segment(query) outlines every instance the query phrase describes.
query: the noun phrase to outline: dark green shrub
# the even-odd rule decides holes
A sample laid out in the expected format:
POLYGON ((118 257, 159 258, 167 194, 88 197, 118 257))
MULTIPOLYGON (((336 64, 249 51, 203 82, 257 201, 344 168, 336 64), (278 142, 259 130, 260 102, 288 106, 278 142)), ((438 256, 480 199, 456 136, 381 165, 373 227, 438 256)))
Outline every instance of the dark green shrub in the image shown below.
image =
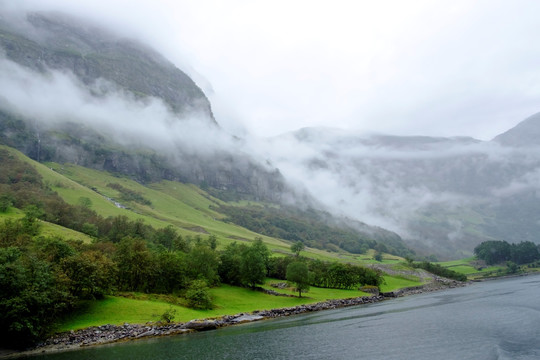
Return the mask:
POLYGON ((189 307, 197 309, 213 309, 213 304, 209 289, 205 281, 197 279, 199 280, 194 280, 188 288, 185 297, 187 301, 189 307))

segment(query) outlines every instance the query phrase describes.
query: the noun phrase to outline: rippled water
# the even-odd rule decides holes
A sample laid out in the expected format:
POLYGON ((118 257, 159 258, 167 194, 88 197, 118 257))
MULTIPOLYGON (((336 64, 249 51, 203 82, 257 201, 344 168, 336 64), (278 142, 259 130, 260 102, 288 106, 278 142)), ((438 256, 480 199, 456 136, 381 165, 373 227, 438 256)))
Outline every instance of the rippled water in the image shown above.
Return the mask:
POLYGON ((39 359, 130 359, 367 359, 540 359, 540 276, 525 277, 492 281, 461 288, 400 298, 375 304, 326 311, 241 325, 208 332, 98 347, 72 352, 40 356, 39 359))

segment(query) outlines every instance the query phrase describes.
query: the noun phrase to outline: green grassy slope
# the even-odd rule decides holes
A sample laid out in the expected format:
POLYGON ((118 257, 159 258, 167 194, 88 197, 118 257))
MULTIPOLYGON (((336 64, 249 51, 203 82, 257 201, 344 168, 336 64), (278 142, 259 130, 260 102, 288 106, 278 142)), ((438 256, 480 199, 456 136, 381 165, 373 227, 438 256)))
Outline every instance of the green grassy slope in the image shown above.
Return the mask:
MULTIPOLYGON (((31 164, 43 178, 44 182, 60 195, 69 204, 79 204, 82 198, 90 200, 90 208, 105 217, 123 215, 132 220, 142 219, 146 223, 157 228, 173 225, 180 234, 194 236, 211 234, 217 236, 219 247, 223 247, 234 241, 250 241, 260 236, 275 255, 291 254, 289 241, 261 235, 237 225, 222 221, 225 216, 212 209, 216 206, 224 203, 194 185, 170 181, 163 181, 145 186, 132 180, 103 171, 94 170, 71 164, 39 163, 30 159, 15 149, 0 145, 0 147, 9 151, 20 159, 31 164), (133 201, 124 201, 119 191, 108 184, 115 184, 141 195, 144 198, 150 201, 150 206, 133 201), (118 207, 111 199, 121 203, 125 208, 118 207)), ((372 254, 361 256, 350 254, 345 251, 331 252, 307 247, 302 253, 303 256, 322 260, 346 262, 360 264, 372 261, 372 254)), ((89 238, 77 233, 67 233, 50 224, 44 227, 49 234, 70 234, 70 238, 80 238, 84 241, 89 241, 89 238)), ((396 262, 397 258, 387 259, 396 262)), ((239 203, 234 206, 243 206, 239 203)))
POLYGON ((481 267, 475 263, 476 259, 472 257, 462 259, 453 261, 441 262, 439 264, 456 272, 466 275, 470 279, 475 279, 493 275, 500 271, 504 271, 504 266, 485 266, 481 267))
MULTIPOLYGON (((40 220, 40 235, 47 237, 60 237, 65 239, 81 241, 85 243, 89 243, 93 240, 90 236, 55 224, 40 220)), ((20 210, 12 207, 6 212, 2 213, 0 211, 0 223, 8 219, 19 219, 24 217, 24 213, 20 210)))
MULTIPOLYGON (((174 225, 182 235, 201 235, 212 234, 218 237, 219 242, 222 246, 236 240, 250 241, 260 235, 241 227, 222 221, 223 215, 214 211, 209 207, 220 203, 221 201, 212 197, 194 185, 168 181, 164 181, 145 186, 129 179, 115 176, 106 172, 94 170, 70 164, 61 165, 49 162, 47 171, 42 169, 41 174, 47 172, 49 177, 54 176, 61 176, 68 180, 63 183, 57 180, 50 183, 54 190, 68 202, 72 204, 77 203, 82 196, 87 197, 92 201, 92 209, 105 216, 124 215, 132 219, 142 219, 149 224, 158 228, 174 225), (122 201, 120 192, 108 186, 110 184, 117 184, 139 194, 150 201, 152 205, 146 205, 131 201, 122 201), (114 199, 126 208, 118 208, 111 200, 107 200, 106 197, 114 199)), ((290 244, 282 240, 261 236, 270 248, 288 252, 290 244)))

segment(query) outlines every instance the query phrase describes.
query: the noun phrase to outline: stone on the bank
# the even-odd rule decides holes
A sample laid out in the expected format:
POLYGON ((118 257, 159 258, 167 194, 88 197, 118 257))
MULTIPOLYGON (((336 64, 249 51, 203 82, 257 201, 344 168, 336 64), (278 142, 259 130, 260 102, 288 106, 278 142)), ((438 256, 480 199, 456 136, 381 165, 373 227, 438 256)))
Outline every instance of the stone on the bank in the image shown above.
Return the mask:
POLYGON ((194 320, 185 324, 184 326, 186 329, 190 329, 194 330, 199 331, 213 330, 217 328, 217 323, 213 320, 204 320, 202 321, 194 320))
POLYGON ((237 324, 242 323, 255 321, 263 319, 264 317, 260 315, 243 314, 243 315, 237 317, 230 320, 231 323, 237 324))

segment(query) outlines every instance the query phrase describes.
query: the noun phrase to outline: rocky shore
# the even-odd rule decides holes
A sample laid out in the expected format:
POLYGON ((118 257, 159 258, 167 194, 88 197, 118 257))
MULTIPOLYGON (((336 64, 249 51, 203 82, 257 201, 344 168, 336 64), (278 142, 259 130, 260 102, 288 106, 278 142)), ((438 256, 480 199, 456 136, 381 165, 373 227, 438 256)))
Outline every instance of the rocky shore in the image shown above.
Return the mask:
POLYGON ((469 283, 434 276, 433 281, 427 284, 418 286, 402 288, 391 292, 385 292, 380 294, 383 296, 389 298, 410 295, 418 294, 428 292, 437 291, 445 289, 460 287, 466 286, 469 283))
POLYGON ((294 307, 257 311, 250 313, 242 313, 234 315, 227 315, 212 319, 194 320, 184 323, 173 323, 165 324, 159 323, 139 324, 105 325, 87 328, 75 331, 60 333, 39 344, 34 348, 27 351, 0 354, 0 358, 13 358, 26 355, 70 350, 88 346, 99 345, 145 338, 174 335, 198 331, 206 331, 243 323, 310 312, 378 302, 386 298, 381 295, 344 299, 330 300, 318 303, 294 306, 294 307))
POLYGON ((57 334, 29 351, 0 354, 0 358, 7 358, 25 355, 69 350, 84 347, 132 340, 144 338, 174 335, 198 331, 212 330, 237 324, 273 318, 331 309, 374 303, 391 298, 461 286, 466 284, 445 279, 438 282, 436 281, 427 285, 410 288, 401 289, 397 291, 353 298, 332 300, 311 304, 299 305, 294 307, 255 311, 250 313, 242 313, 234 315, 226 315, 218 318, 210 319, 194 320, 184 323, 162 323, 105 325, 57 334))

